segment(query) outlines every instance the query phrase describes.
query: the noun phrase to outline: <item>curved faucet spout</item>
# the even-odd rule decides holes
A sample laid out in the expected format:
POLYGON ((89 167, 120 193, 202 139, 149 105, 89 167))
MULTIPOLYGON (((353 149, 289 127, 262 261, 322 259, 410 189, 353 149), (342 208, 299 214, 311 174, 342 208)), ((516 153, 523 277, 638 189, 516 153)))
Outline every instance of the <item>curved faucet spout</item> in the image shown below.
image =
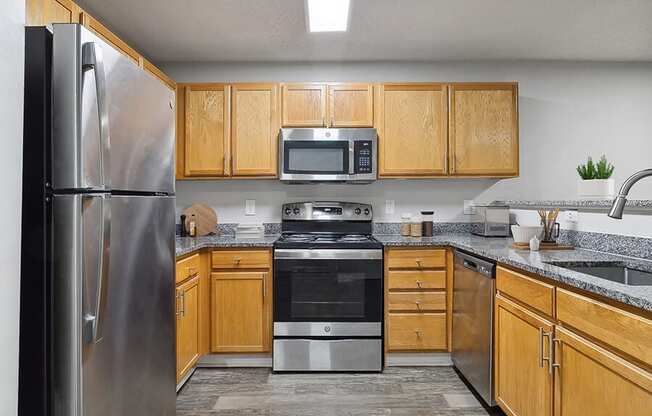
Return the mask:
POLYGON ((640 180, 646 177, 652 176, 652 168, 648 168, 635 173, 628 178, 623 184, 620 189, 619 194, 613 202, 611 209, 608 215, 609 217, 617 219, 622 219, 622 215, 627 201, 627 197, 629 192, 634 184, 640 180))

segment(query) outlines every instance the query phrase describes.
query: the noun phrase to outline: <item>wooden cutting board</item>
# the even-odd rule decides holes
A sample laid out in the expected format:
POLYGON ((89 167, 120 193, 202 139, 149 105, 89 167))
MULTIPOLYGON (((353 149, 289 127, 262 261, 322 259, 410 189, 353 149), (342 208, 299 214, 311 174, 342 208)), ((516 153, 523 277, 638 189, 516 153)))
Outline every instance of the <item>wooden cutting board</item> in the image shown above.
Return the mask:
POLYGON ((197 236, 204 236, 212 233, 216 233, 217 220, 217 216, 214 210, 210 206, 203 204, 194 204, 184 210, 183 213, 186 217, 186 222, 185 226, 186 230, 189 230, 189 225, 191 217, 194 213, 197 232, 197 236))
MULTIPOLYGON (((549 250, 574 250, 573 246, 556 243, 541 242, 539 249, 540 251, 549 250)), ((516 249, 525 250, 530 250, 529 243, 513 243, 512 247, 516 249)))

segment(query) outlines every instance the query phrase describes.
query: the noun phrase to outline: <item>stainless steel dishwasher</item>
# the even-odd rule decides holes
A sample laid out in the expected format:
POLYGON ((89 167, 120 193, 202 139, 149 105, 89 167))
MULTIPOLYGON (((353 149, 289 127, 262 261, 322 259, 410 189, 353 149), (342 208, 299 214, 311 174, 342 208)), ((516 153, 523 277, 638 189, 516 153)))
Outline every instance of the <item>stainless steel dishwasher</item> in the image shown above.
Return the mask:
POLYGON ((456 250, 453 291, 453 305, 452 360, 455 366, 488 405, 495 406, 493 386, 493 311, 495 287, 495 273, 496 263, 456 250))

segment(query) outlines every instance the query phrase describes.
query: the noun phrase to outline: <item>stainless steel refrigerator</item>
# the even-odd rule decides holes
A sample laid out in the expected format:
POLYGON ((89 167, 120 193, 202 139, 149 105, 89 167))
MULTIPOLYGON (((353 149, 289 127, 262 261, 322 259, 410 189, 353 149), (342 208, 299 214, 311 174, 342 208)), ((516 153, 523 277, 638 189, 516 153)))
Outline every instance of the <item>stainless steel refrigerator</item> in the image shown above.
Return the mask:
POLYGON ((54 24, 52 31, 46 28, 26 28, 24 167, 22 243, 19 408, 20 415, 89 416, 129 415, 175 415, 174 235, 175 231, 174 166, 175 127, 174 94, 151 75, 84 27, 74 24, 54 24))

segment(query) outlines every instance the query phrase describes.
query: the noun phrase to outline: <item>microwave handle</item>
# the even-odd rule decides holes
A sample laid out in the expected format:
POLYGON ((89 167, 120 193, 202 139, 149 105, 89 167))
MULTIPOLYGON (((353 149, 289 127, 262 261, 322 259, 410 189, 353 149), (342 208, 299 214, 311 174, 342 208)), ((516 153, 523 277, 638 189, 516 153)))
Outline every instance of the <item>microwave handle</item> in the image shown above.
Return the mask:
POLYGON ((355 173, 355 168, 354 164, 355 160, 354 153, 354 141, 350 139, 349 144, 349 175, 354 175, 355 173))

